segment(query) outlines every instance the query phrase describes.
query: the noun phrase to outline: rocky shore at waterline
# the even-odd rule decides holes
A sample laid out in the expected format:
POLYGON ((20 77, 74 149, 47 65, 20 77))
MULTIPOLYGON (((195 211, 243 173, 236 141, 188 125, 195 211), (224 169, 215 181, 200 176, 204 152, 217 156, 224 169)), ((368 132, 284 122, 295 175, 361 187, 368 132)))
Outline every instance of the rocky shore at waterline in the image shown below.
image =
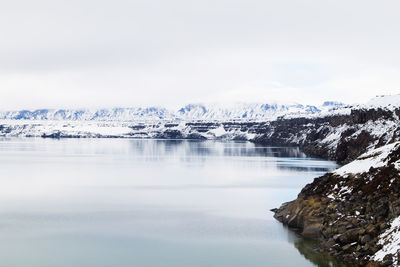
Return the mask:
POLYGON ((274 210, 275 218, 291 228, 298 230, 303 237, 321 240, 318 250, 327 252, 345 262, 373 266, 400 266, 400 143, 396 142, 372 150, 362 155, 352 162, 334 171, 316 179, 311 183, 306 185, 295 200, 284 204, 279 208, 274 210))

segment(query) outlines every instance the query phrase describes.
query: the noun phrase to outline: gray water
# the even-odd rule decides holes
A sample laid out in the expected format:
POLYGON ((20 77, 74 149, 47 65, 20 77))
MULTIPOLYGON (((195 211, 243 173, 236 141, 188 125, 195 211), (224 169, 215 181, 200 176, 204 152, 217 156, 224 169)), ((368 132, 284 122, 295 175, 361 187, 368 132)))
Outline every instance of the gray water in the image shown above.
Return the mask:
POLYGON ((1 139, 0 147, 0 266, 58 267, 147 266, 175 266, 310 266, 330 264, 328 260, 308 252, 307 243, 273 219, 270 209, 277 207, 283 202, 294 199, 302 187, 318 176, 336 167, 333 162, 307 158, 296 149, 264 147, 245 142, 134 140, 118 139, 68 139, 60 140, 38 139, 1 139))

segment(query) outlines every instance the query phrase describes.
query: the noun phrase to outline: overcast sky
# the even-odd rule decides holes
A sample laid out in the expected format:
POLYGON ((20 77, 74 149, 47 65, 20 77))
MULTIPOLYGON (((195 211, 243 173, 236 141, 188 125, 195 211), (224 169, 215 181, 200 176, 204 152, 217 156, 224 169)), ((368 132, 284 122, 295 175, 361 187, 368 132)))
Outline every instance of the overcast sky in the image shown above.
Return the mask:
POLYGON ((55 107, 86 107, 147 106, 152 105, 174 107, 189 103, 211 102, 215 103, 286 101, 317 104, 325 100, 337 100, 349 103, 366 101, 377 94, 400 94, 400 5, 400 1, 336 0, 197 0, 115 0, 111 1, 95 0, 64 1, 50 0, 0 1, 0 109, 55 107))

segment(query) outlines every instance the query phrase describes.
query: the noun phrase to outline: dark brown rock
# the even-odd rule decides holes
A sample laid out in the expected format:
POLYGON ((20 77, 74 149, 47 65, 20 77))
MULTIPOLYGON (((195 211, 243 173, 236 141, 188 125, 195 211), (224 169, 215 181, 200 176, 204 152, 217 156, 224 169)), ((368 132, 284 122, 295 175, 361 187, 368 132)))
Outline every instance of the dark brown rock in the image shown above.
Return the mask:
MULTIPOLYGON (((392 165, 376 168, 372 168, 366 173, 344 177, 332 174, 328 174, 316 179, 302 189, 296 200, 286 203, 279 208, 275 214, 275 218, 296 229, 306 237, 323 240, 320 248, 329 251, 346 262, 360 263, 362 261, 366 266, 370 257, 378 251, 382 246, 377 243, 379 235, 388 228, 391 221, 398 216, 398 208, 400 201, 400 186, 386 186, 400 180, 400 172, 392 165), (351 194, 342 194, 339 199, 331 199, 327 197, 335 187, 347 187, 351 194)), ((388 264, 391 260, 387 258, 381 264, 388 264)), ((397 156, 400 161, 400 151, 397 156)))

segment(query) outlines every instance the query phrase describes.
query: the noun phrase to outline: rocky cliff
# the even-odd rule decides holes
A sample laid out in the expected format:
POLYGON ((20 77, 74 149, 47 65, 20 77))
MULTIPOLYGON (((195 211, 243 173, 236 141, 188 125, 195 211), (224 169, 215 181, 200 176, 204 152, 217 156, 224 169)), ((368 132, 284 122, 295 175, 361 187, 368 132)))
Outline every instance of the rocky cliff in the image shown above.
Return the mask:
POLYGON ((319 249, 328 252, 344 261, 373 266, 399 266, 400 247, 400 143, 396 142, 372 150, 362 155, 352 162, 333 172, 317 178, 310 184, 306 185, 295 200, 284 204, 278 209, 274 210, 276 219, 292 228, 296 229, 306 238, 320 239, 322 243, 319 249))
POLYGON ((261 144, 277 146, 299 146, 307 155, 335 160, 340 163, 347 163, 353 160, 366 151, 371 148, 382 146, 399 139, 400 133, 400 126, 399 122, 400 108, 391 109, 383 108, 368 108, 352 109, 349 114, 330 115, 330 116, 310 118, 298 118, 288 119, 282 118, 275 121, 269 122, 264 125, 265 131, 264 133, 255 137, 253 141, 261 144))

